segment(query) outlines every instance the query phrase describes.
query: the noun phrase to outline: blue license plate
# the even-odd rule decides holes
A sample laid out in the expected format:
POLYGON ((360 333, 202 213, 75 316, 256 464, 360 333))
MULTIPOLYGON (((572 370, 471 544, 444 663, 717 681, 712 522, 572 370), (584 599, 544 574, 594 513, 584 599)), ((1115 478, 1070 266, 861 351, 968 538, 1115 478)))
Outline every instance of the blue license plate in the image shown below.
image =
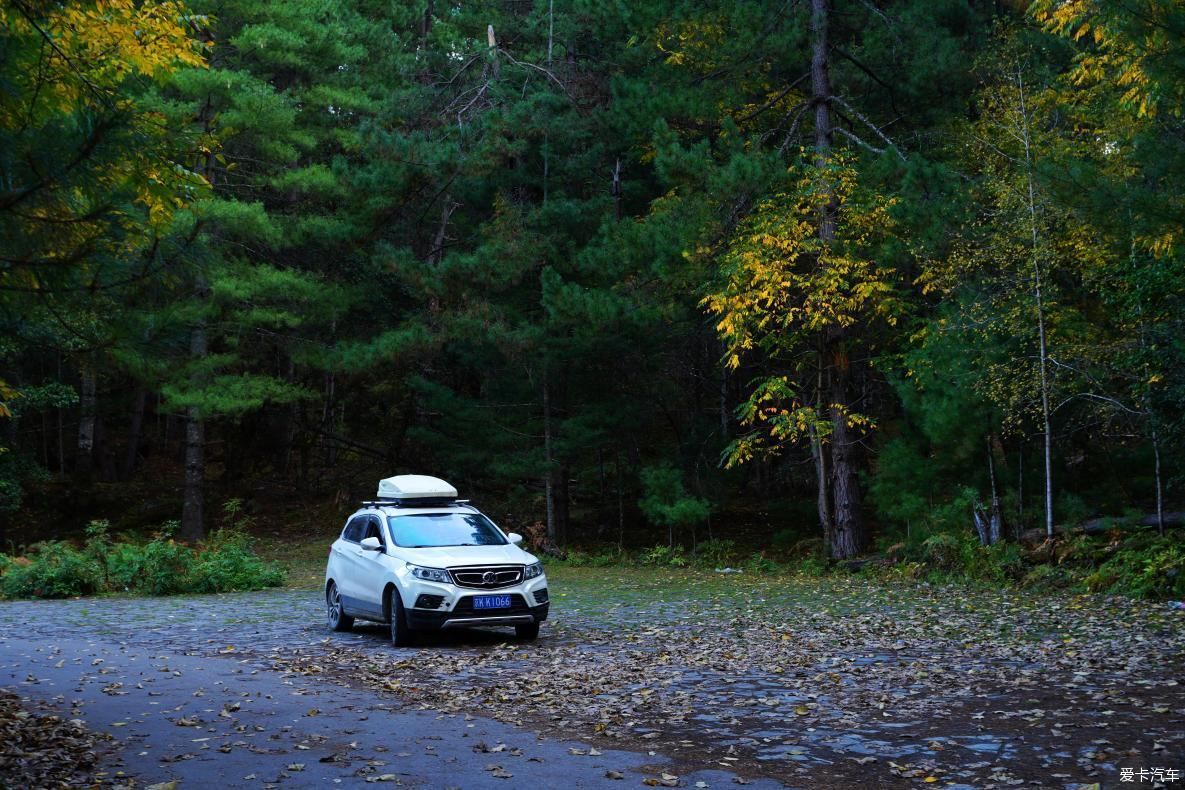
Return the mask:
POLYGON ((484 595, 484 596, 473 596, 473 606, 474 610, 481 610, 500 609, 511 608, 511 595, 484 595))

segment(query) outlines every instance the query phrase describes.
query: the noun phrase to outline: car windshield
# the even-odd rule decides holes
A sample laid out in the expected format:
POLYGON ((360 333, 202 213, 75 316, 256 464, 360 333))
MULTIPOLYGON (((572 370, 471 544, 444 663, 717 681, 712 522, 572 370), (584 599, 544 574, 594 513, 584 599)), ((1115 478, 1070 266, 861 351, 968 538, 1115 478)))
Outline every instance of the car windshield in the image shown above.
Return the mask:
POLYGON ((392 516, 388 517, 388 523, 393 539, 398 546, 409 548, 422 548, 426 547, 506 545, 507 541, 488 518, 478 513, 445 512, 441 513, 426 513, 392 516))

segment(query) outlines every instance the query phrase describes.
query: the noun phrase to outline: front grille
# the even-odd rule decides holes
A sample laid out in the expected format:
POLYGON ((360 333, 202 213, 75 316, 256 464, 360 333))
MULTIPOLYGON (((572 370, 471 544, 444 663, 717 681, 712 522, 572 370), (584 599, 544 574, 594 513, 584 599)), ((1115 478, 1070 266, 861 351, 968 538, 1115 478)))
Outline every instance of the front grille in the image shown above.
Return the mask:
POLYGON ((453 614, 459 616, 476 616, 481 617, 486 616, 493 617, 509 615, 530 613, 530 608, 523 597, 514 593, 511 597, 511 606, 506 608, 474 610, 471 595, 461 598, 453 610, 453 614))
POLYGON ((537 604, 541 604, 548 603, 549 599, 549 594, 547 588, 540 588, 542 589, 535 590, 533 594, 537 604))
POLYGON ((415 608, 430 609, 438 609, 443 601, 443 596, 439 595, 422 594, 417 597, 414 606, 415 608))
POLYGON ((523 572, 523 566, 468 566, 470 567, 448 568, 457 586, 479 589, 496 589, 516 585, 522 580, 523 572))

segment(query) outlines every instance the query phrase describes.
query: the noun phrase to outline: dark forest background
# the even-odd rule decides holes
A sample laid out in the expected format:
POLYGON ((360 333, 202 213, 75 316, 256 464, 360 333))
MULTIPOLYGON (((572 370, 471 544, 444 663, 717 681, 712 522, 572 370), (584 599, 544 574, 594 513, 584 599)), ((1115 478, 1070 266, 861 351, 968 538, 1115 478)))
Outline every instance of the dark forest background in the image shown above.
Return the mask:
POLYGON ((258 521, 292 529, 335 523, 390 474, 443 476, 513 529, 540 522, 559 545, 684 543, 723 538, 758 548, 822 537, 832 558, 849 558, 900 538, 952 530, 992 543, 1112 517, 1171 529, 1182 497, 1185 266, 1185 8, 1173 0, 1039 0, 1034 5, 956 0, 572 0, 428 1, 326 0, 67 3, 5 0, 0 9, 0 320, 2 552, 77 532, 94 517, 132 531, 175 518, 190 541, 216 526, 223 501, 242 500, 258 521))

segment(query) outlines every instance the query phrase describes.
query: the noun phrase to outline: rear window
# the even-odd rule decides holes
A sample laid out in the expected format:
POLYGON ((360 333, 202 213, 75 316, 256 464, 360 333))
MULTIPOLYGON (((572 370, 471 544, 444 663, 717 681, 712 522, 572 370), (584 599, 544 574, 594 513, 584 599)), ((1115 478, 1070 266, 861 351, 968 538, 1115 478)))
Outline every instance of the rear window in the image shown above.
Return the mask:
POLYGON ((367 525, 366 523, 368 519, 365 517, 356 517, 350 521, 343 532, 342 538, 347 541, 357 543, 362 540, 367 525))
POLYGON ((444 513, 429 513, 389 516, 388 523, 392 538, 398 546, 409 548, 420 548, 427 547, 504 545, 509 543, 488 518, 478 513, 465 513, 448 512, 444 513))

